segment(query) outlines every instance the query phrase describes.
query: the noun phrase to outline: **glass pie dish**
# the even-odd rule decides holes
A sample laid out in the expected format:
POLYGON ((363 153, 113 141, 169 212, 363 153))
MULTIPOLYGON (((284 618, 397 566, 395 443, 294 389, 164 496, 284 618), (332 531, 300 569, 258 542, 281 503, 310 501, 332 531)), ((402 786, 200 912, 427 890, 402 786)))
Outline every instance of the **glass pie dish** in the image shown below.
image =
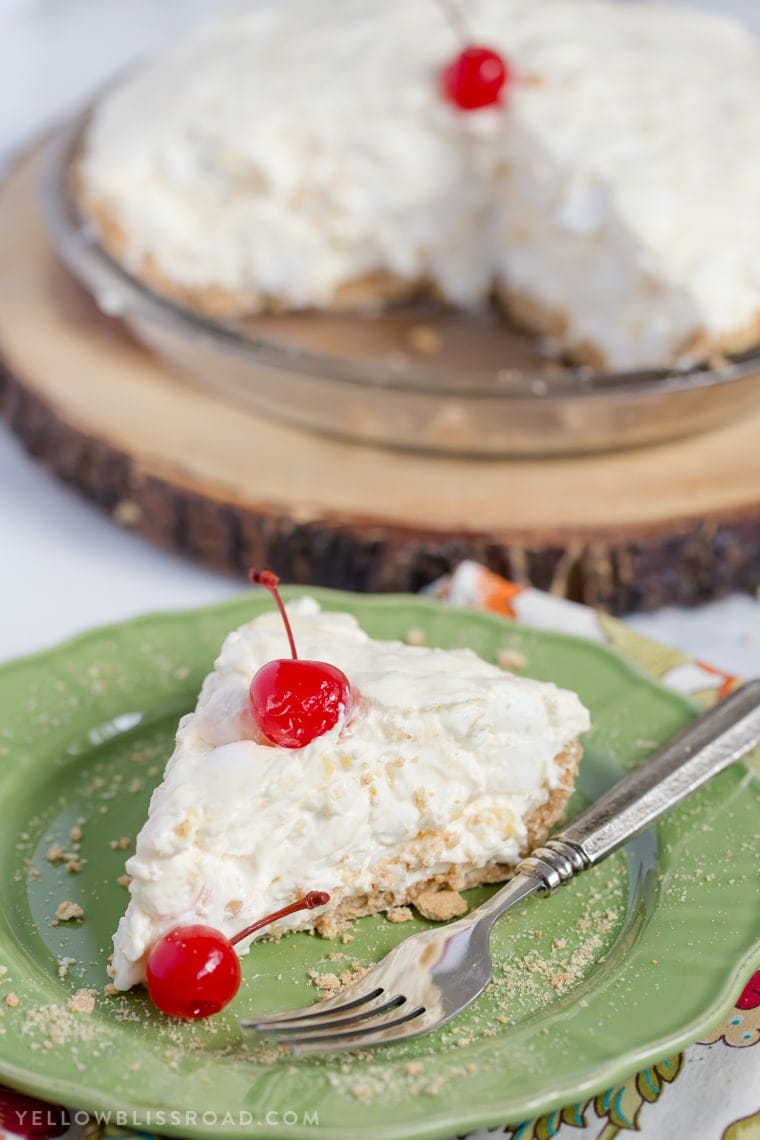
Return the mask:
POLYGON ((103 311, 124 321, 139 340, 184 378, 248 409, 253 414, 284 421, 305 430, 363 444, 438 454, 496 458, 579 454, 632 447, 700 433, 740 417, 760 402, 760 347, 737 356, 670 370, 606 373, 548 358, 548 346, 509 325, 499 312, 459 313, 421 302, 373 315, 301 313, 227 321, 215 320, 161 297, 125 271, 103 248, 71 192, 71 169, 87 118, 86 111, 48 139, 42 165, 41 197, 44 220, 58 255, 103 311))

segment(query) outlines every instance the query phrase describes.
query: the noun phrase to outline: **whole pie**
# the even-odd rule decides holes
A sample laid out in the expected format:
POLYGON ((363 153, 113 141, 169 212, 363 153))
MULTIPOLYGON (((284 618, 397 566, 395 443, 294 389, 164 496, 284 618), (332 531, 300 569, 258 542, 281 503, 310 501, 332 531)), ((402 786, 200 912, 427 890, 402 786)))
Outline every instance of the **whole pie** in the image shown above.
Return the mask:
POLYGON ((237 9, 181 39, 108 90, 92 113, 76 164, 75 182, 81 207, 114 257, 151 287, 204 312, 225 317, 295 309, 378 308, 424 294, 467 309, 495 296, 508 314, 574 358, 617 370, 664 366, 746 348, 760 340, 760 183, 760 46, 748 32, 726 18, 688 8, 604 0, 468 0, 461 7, 468 36, 500 53, 510 74, 497 102, 466 111, 445 97, 440 76, 462 48, 461 33, 437 0, 286 0, 237 9))

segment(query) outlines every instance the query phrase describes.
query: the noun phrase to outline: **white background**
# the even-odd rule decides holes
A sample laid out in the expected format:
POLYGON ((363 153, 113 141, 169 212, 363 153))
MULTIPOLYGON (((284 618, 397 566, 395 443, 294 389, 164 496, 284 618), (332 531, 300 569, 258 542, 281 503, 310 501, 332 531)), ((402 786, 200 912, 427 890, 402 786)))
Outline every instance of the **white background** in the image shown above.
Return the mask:
MULTIPOLYGON (((152 548, 114 524, 31 462, 6 429, 0 427, 0 659, 32 651, 89 627, 151 610, 197 606, 240 590, 241 584, 152 548)), ((0 164, 45 124, 65 115, 111 72, 195 16, 224 6, 224 0, 0 0, 0 164)), ((632 619, 639 629, 742 675, 760 675, 760 605, 746 597, 735 597, 697 611, 671 611, 632 619)), ((712 6, 739 14, 760 29, 760 0, 729 0, 712 6)))

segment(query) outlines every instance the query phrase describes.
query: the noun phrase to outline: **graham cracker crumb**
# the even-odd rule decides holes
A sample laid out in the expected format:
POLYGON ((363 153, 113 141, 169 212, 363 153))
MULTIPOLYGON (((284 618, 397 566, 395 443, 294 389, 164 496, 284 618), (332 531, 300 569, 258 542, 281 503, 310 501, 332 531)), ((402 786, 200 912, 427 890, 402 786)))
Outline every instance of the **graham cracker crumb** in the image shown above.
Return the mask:
POLYGON ((504 647, 497 652, 496 659, 498 666, 505 670, 510 670, 524 667, 528 664, 528 660, 525 654, 516 649, 512 648, 504 647))
POLYGON ((404 637, 404 640, 407 645, 414 646, 423 646, 426 642, 426 634, 424 630, 418 627, 414 627, 407 630, 404 637))
POLYGON ((468 904, 459 892, 451 890, 425 891, 414 900, 414 904, 419 913, 425 918, 435 921, 445 921, 463 914, 468 910, 468 904))
POLYGON ((13 992, 9 992, 5 995, 4 1000, 5 1004, 10 1008, 16 1008, 20 1005, 20 1000, 17 995, 13 992))
POLYGON ((339 975, 332 973, 320 973, 314 970, 309 971, 309 977, 317 988, 325 993, 334 994, 342 991, 366 975, 370 967, 365 967, 355 961, 339 975))
POLYGON ((127 850, 131 844, 131 840, 129 836, 124 836, 116 840, 110 840, 110 846, 112 850, 127 850))
POLYGON ((106 996, 114 996, 119 992, 113 983, 109 982, 103 986, 103 991, 106 996))
POLYGON ((341 943, 345 945, 349 944, 354 941, 355 936, 348 931, 343 931, 340 935, 339 939, 341 943))
POLYGON ((418 1060, 414 1060, 405 1064, 403 1070, 405 1075, 414 1077, 415 1076, 419 1076, 423 1071, 423 1066, 422 1062, 418 1060))
POLYGON ((69 1012, 86 1014, 88 1015, 92 1013, 95 1007, 96 996, 94 990, 85 988, 77 991, 68 1001, 66 1007, 69 1012))
POLYGON ((375 1090, 371 1084, 363 1084, 359 1082, 351 1087, 350 1091, 352 1096, 359 1100, 363 1101, 371 1104, 375 1097, 375 1090))
POLYGON ((58 843, 52 843, 48 849, 45 856, 46 860, 52 864, 56 864, 65 861, 68 857, 63 847, 58 843))
POLYGON ((1 978, 6 976, 8 972, 8 968, 4 965, 0 965, 0 978, 1 978))
MULTIPOLYGON (((89 1016, 82 1016, 82 1012, 87 1013, 87 1000, 74 995, 72 999, 76 1006, 81 1000, 84 1009, 70 1008, 70 1003, 66 1005, 51 1003, 30 1009, 26 1014, 21 1029, 22 1033, 31 1035, 36 1038, 50 1041, 57 1046, 65 1044, 70 1041, 91 1041, 96 1033, 96 1026, 89 1016)), ((30 1048, 46 1047, 36 1041, 31 1043, 30 1048)))
POLYGON ((70 829, 69 836, 71 843, 81 843, 83 836, 82 828, 78 825, 76 825, 70 829))
POLYGON ((309 976, 317 988, 328 993, 335 993, 339 992, 341 988, 340 981, 337 975, 330 973, 320 973, 313 970, 309 972, 309 976))
POLYGON ((58 905, 55 912, 54 919, 54 923, 64 922, 76 920, 80 920, 84 918, 84 909, 78 904, 69 900, 65 900, 58 905))
POLYGON ((128 874, 122 874, 117 879, 117 884, 123 887, 128 888, 132 880, 132 876, 128 874))
POLYGON ((408 906, 399 906, 389 909, 386 913, 386 917, 387 921, 397 924, 404 923, 413 919, 413 914, 411 910, 408 906))
POLYGON ((408 342, 412 350, 422 355, 435 355, 440 353, 442 348, 442 339, 439 333, 432 327, 425 325, 416 325, 410 328, 408 335, 408 342))
POLYGON ((80 873, 82 869, 83 863, 78 859, 69 859, 66 864, 66 868, 69 873, 80 873))

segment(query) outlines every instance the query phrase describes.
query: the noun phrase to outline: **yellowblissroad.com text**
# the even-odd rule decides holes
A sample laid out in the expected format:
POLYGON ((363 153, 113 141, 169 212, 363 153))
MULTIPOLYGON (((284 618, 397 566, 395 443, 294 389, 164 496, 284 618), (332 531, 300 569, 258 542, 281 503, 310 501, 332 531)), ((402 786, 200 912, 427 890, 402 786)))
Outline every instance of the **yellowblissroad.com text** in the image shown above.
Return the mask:
MULTIPOLYGON (((83 1127, 92 1120, 103 1126, 144 1130, 154 1128, 159 1130, 163 1127, 198 1127, 218 1129, 257 1126, 280 1127, 286 1129, 296 1127, 319 1127, 318 1111, 270 1110, 255 1112, 243 1109, 223 1112, 210 1110, 201 1112, 193 1110, 165 1110, 158 1109, 139 1112, 123 1110, 94 1111, 90 1113, 83 1110, 69 1111, 69 1122, 83 1127)), ((47 1124, 61 1124, 60 1111, 48 1120, 50 1110, 40 1109, 28 1110, 18 1109, 14 1114, 22 1128, 40 1130, 47 1124)))

